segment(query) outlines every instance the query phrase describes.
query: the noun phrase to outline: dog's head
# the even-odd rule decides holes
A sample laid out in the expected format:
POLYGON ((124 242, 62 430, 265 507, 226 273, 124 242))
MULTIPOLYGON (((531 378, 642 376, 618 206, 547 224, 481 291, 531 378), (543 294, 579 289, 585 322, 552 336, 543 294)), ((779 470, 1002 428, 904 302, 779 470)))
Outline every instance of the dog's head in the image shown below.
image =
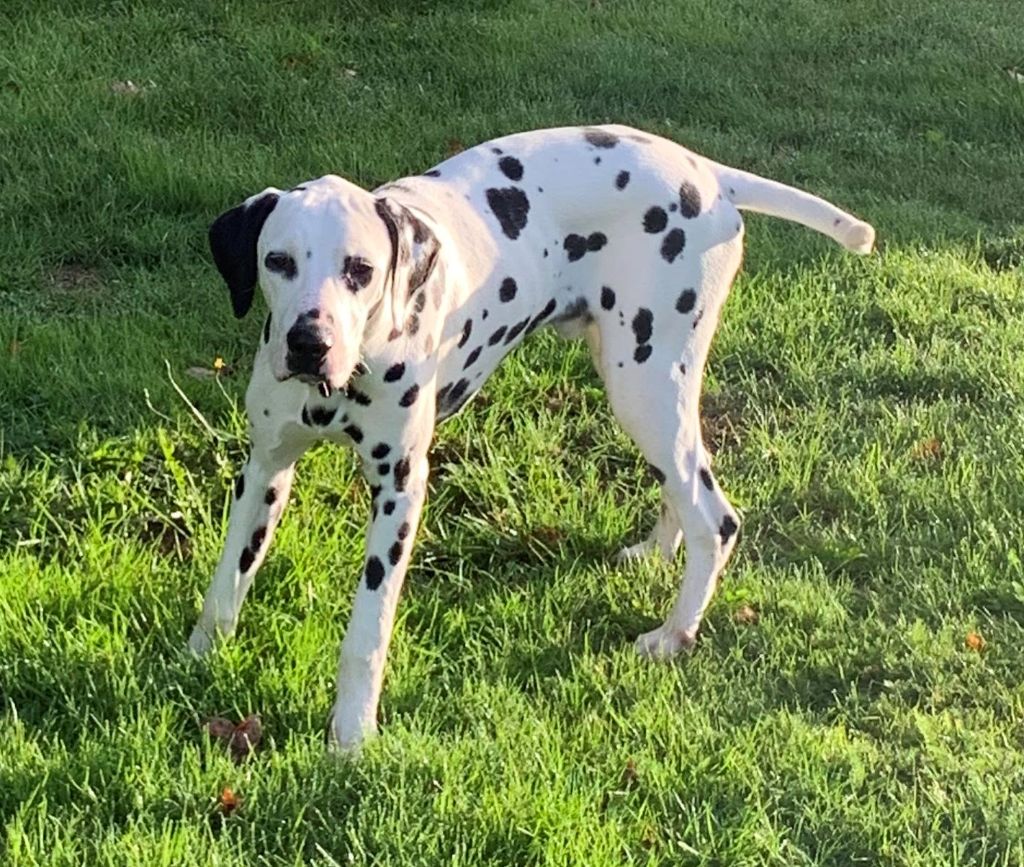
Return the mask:
POLYGON ((262 338, 269 346, 272 370, 278 381, 293 377, 333 389, 343 388, 358 364, 368 323, 383 314, 391 330, 402 330, 408 298, 433 274, 439 250, 438 240, 425 222, 399 203, 373 195, 337 176, 329 175, 286 192, 269 188, 219 216, 208 232, 214 261, 229 289, 235 315, 241 319, 250 309, 258 282, 270 310, 262 338))

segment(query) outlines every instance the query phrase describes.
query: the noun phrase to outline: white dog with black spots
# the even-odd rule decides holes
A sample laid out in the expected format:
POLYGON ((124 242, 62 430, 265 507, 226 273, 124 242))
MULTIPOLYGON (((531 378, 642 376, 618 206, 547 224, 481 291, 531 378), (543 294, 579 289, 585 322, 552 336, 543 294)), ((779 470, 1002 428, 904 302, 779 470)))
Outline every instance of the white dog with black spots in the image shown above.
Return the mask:
POLYGON ((536 329, 549 323, 566 337, 584 336, 616 417, 640 448, 661 488, 661 511, 650 538, 620 554, 628 560, 656 551, 671 559, 684 539, 687 559, 678 597, 664 625, 636 639, 640 654, 664 660, 693 645, 706 607, 735 542, 739 519, 716 481, 700 433, 698 401, 705 362, 723 303, 741 263, 743 227, 739 209, 762 212, 806 225, 860 254, 872 251, 873 227, 815 196, 702 158, 674 142, 621 126, 547 129, 513 135, 468 149, 426 172, 368 192, 332 174, 286 191, 268 188, 217 218, 210 230, 210 246, 239 318, 249 310, 258 283, 269 309, 246 398, 253 448, 236 484, 226 544, 189 644, 200 654, 236 629, 239 611, 288 499, 296 461, 310 445, 326 438, 355 448, 372 493, 372 518, 366 539, 365 562, 341 651, 329 737, 338 748, 355 749, 373 732, 395 611, 427 490, 428 454, 436 423, 460 411, 505 356, 536 329))

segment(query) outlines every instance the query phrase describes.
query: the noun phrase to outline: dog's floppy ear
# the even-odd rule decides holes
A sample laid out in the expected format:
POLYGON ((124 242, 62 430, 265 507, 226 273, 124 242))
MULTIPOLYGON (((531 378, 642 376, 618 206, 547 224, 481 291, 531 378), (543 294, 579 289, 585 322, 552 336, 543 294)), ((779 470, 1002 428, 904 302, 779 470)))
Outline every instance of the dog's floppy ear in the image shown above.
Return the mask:
POLYGON ((267 218, 277 204, 279 197, 277 191, 267 190, 248 199, 242 204, 223 213, 214 221, 209 230, 209 242, 214 261, 229 289, 234 313, 237 318, 242 318, 251 307, 257 278, 257 239, 267 218))
POLYGON ((391 241, 392 251, 388 277, 384 291, 390 298, 394 327, 398 332, 404 328, 406 307, 410 298, 424 285, 434 272, 440 250, 440 242, 427 224, 404 206, 385 197, 376 199, 375 208, 386 227, 391 241))

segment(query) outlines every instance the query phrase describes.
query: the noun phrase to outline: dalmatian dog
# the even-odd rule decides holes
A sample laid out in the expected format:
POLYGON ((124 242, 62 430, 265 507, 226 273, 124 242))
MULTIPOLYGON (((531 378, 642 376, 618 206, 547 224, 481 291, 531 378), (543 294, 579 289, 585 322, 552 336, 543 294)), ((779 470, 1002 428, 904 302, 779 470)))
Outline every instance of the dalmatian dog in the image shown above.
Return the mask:
POLYGON ((415 177, 407 177, 369 192, 333 174, 284 191, 269 187, 218 217, 208 233, 215 264, 227 284, 236 317, 247 314, 258 283, 269 308, 246 397, 252 451, 235 485, 226 543, 189 644, 198 655, 235 630, 239 612, 289 497, 296 460, 322 438, 354 447, 373 495, 365 558, 340 656, 336 697, 329 728, 332 745, 355 750, 374 730, 393 620, 427 490, 428 454, 435 425, 463 408, 503 358, 537 329, 552 324, 563 336, 585 338, 617 419, 639 447, 661 489, 661 511, 649 539, 621 552, 627 561, 654 552, 671 559, 685 539, 685 568, 678 597, 664 625, 636 639, 643 656, 663 660, 693 645, 706 607, 735 543, 739 520, 713 474, 698 422, 698 400, 705 362, 723 303, 742 261, 743 209, 802 223, 860 254, 872 251, 874 228, 816 196, 711 161, 663 138, 618 125, 524 132, 478 145, 415 177))

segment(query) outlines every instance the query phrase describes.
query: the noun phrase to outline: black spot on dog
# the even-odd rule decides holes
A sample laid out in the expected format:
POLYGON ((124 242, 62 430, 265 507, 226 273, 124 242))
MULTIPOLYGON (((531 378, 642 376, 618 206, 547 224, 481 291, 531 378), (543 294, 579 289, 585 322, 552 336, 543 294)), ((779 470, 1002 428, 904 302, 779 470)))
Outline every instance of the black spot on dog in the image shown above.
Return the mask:
POLYGON ((589 305, 586 299, 582 297, 578 297, 566 306, 559 315, 552 320, 552 322, 563 322, 583 318, 586 322, 590 322, 593 318, 589 313, 589 305))
POLYGON ((704 308, 701 308, 696 315, 693 322, 693 329, 695 330, 698 326, 704 314, 704 308))
POLYGON ((471 334, 472 328, 472 319, 467 319, 463 327, 461 335, 457 345, 458 348, 462 348, 468 340, 471 334))
POLYGON ((394 479, 395 489, 400 492, 405 490, 404 489, 411 470, 410 462, 408 458, 403 457, 396 462, 394 468, 394 479))
POLYGON ((608 149, 615 147, 619 141, 618 136, 606 131, 587 127, 584 131, 584 136, 587 142, 592 145, 599 148, 608 149))
POLYGON ((530 322, 526 329, 526 334, 530 334, 543 323, 543 321, 553 313, 557 305, 555 300, 551 299, 545 306, 530 322))
POLYGON ((383 380, 388 383, 397 381, 399 379, 405 374, 405 364, 401 361, 390 366, 385 372, 383 376, 383 380))
POLYGON ((249 548, 245 548, 240 555, 239 564, 239 571, 244 574, 248 572, 254 562, 255 556, 253 552, 249 548))
POLYGON ((600 165, 602 160, 600 156, 598 156, 594 158, 594 164, 596 165, 600 165))
POLYGON ((506 303, 514 299, 517 293, 517 285, 515 279, 508 277, 502 281, 499 291, 499 297, 501 302, 506 303))
POLYGON ((413 303, 413 306, 416 313, 422 313, 426 305, 427 298, 425 292, 421 291, 416 296, 413 303))
POLYGON ((350 384, 346 389, 345 392, 346 397, 361 406, 367 406, 371 405, 372 401, 370 397, 350 384))
POLYGON ((530 206, 528 198, 522 190, 514 187, 506 188, 489 188, 485 193, 488 204, 492 212, 498 220, 504 235, 513 240, 517 239, 520 233, 527 224, 530 206))
POLYGON ((587 237, 587 252, 594 252, 603 248, 607 242, 607 238, 602 232, 595 232, 587 237))
POLYGON ((674 202, 669 204, 668 208, 670 212, 674 212, 678 211, 679 208, 678 203, 674 202))
POLYGON ((503 150, 497 147, 492 147, 492 151, 495 155, 499 155, 503 154, 503 150))
POLYGON ((377 467, 377 471, 379 476, 385 476, 390 473, 391 465, 387 462, 381 462, 377 467))
POLYGON ((507 345, 514 341, 529 323, 531 317, 526 317, 511 328, 506 335, 505 342, 507 345))
POLYGON ((648 233, 660 233, 666 228, 668 219, 666 211, 658 206, 653 206, 644 214, 643 223, 644 231, 648 233))
POLYGON ((650 344, 642 344, 637 346, 634 352, 634 359, 636 363, 641 364, 647 361, 652 353, 652 348, 650 344))
POLYGON ((250 549, 254 552, 258 552, 262 546, 266 536, 267 528, 266 526, 260 526, 253 533, 250 540, 250 549))
POLYGON ((696 291, 693 289, 686 289, 682 291, 676 303, 675 308, 679 313, 689 313, 694 308, 696 299, 696 291))
POLYGON ((663 471, 654 465, 649 463, 648 464, 648 468, 651 474, 659 484, 664 484, 666 477, 663 471))
POLYGON ((679 190, 680 202, 680 215, 686 218, 694 218, 699 215, 701 208, 701 199, 699 191, 695 185, 688 181, 684 181, 681 185, 679 190))
POLYGON ((315 407, 310 411, 309 416, 313 423, 319 426, 326 426, 332 421, 336 413, 336 409, 329 409, 325 407, 315 407))
POLYGON ((671 264, 682 251, 685 245, 685 232, 680 228, 673 228, 664 237, 661 247, 661 257, 671 264))
POLYGON ((686 374, 686 367, 684 363, 680 363, 679 365, 680 373, 685 376, 686 374))
POLYGON ((563 246, 568 255, 568 260, 571 262, 581 259, 587 251, 587 239, 577 234, 570 234, 563 240, 563 246))
POLYGON ((269 341, 270 332, 272 315, 268 311, 268 313, 263 330, 263 337, 264 343, 268 343, 269 341))
POLYGON ((377 443, 371 451, 371 456, 375 459, 380 460, 387 456, 390 452, 391 448, 389 444, 382 442, 377 443))
POLYGON ((382 490, 382 485, 372 485, 370 488, 371 499, 375 502, 382 490))
POLYGON ((389 562, 393 566, 397 566, 401 559, 403 551, 402 543, 397 541, 389 548, 388 555, 389 562))
POLYGON ((397 536, 399 540, 404 540, 408 537, 410 530, 410 526, 408 522, 403 522, 400 526, 397 531, 397 536))
POLYGON ((312 424, 307 407, 303 406, 301 413, 301 419, 302 423, 308 426, 312 424))
POLYGON ((264 501, 266 505, 273 505, 276 500, 277 493, 275 488, 271 487, 267 489, 265 494, 264 501))
POLYGON ((507 328, 506 326, 501 326, 488 338, 488 345, 493 346, 500 342, 505 335, 507 328))
POLYGON ((448 401, 445 409, 446 415, 452 414, 459 409, 468 397, 465 397, 470 384, 469 379, 462 378, 453 385, 451 391, 448 396, 448 401))
POLYGON ((395 501, 391 500, 386 500, 383 506, 382 510, 385 515, 390 515, 394 512, 395 506, 395 501))
POLYGON ((384 577, 384 568, 382 562, 375 554, 368 558, 365 571, 366 583, 368 589, 375 590, 379 587, 384 577))
POLYGON ((406 330, 409 335, 413 336, 418 332, 420 324, 419 316, 414 313, 409 317, 406 330))
POLYGON ((477 346, 468 355, 463 367, 463 371, 467 369, 477 361, 482 351, 482 346, 477 346))
POLYGON ((510 156, 503 156, 498 163, 499 168, 506 177, 513 181, 521 181, 523 174, 523 164, 517 159, 510 156))
POLYGON ((706 468, 701 468, 699 473, 702 483, 709 491, 713 490, 714 485, 712 476, 706 468))
POLYGON ((419 384, 413 384, 402 396, 399 401, 399 405, 406 408, 411 406, 417 399, 419 392, 419 384))
POLYGON ((614 307, 616 299, 615 292, 609 287, 603 286, 601 290, 601 296, 600 300, 601 306, 604 310, 610 310, 614 307))
POLYGON ((489 313, 487 309, 486 308, 482 311, 482 315, 481 318, 485 321, 488 317, 489 313))
POLYGON ((632 321, 632 329, 635 335, 638 344, 648 343, 651 338, 653 330, 653 315, 650 309, 644 308, 640 308, 632 321))
POLYGON ((729 515, 724 516, 719 529, 719 533, 723 545, 726 544, 738 528, 736 521, 729 515))
POLYGON ((439 408, 443 408, 445 404, 452 387, 450 382, 439 389, 436 395, 436 404, 439 408))
POLYGON ((363 438, 363 431, 357 426, 351 423, 342 430, 354 443, 360 443, 363 438))
POLYGON ((616 188, 621 191, 626 187, 630 179, 630 173, 624 170, 619 172, 616 178, 615 183, 616 188))
POLYGON ((239 499, 243 496, 245 487, 244 474, 240 474, 236 480, 234 488, 235 500, 239 499))
POLYGON ((439 169, 431 169, 424 173, 423 176, 428 177, 437 178, 435 177, 440 177, 441 173, 439 169))

